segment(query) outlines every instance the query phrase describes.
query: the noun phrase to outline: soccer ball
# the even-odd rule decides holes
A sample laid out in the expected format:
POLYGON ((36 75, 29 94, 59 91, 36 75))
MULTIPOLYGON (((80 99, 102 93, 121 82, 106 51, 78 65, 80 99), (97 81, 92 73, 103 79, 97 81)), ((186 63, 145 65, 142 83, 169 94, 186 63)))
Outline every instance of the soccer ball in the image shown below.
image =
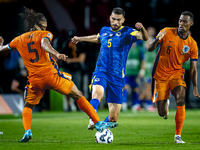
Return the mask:
POLYGON ((95 135, 95 139, 97 143, 102 143, 109 144, 113 142, 113 136, 112 132, 108 129, 105 129, 101 132, 97 131, 95 135))

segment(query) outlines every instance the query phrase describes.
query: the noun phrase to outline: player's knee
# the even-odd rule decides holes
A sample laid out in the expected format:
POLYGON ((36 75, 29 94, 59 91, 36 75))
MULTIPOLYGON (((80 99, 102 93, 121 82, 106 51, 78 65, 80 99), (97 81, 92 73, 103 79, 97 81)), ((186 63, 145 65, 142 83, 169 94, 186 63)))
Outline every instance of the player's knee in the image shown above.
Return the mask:
POLYGON ((160 117, 164 117, 167 113, 167 111, 158 111, 158 113, 160 117))
POLYGON ((97 91, 95 92, 93 92, 92 97, 93 98, 100 100, 103 99, 103 95, 105 95, 101 92, 97 91))
POLYGON ((178 95, 176 98, 176 102, 178 106, 183 106, 185 103, 185 94, 184 94, 180 96, 178 95))

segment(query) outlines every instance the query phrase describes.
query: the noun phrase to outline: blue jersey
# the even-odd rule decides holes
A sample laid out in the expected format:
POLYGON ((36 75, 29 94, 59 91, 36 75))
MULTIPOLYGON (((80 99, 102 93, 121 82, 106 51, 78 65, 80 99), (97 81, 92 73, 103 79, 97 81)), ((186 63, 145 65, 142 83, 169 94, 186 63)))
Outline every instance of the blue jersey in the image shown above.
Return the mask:
POLYGON ((128 53, 133 43, 137 41, 136 34, 138 31, 134 29, 127 26, 122 26, 119 30, 115 31, 112 30, 111 27, 103 27, 98 35, 99 40, 100 38, 101 45, 100 52, 96 65, 96 70, 94 71, 101 71, 113 76, 113 77, 118 78, 121 83, 124 83, 125 69, 128 53))

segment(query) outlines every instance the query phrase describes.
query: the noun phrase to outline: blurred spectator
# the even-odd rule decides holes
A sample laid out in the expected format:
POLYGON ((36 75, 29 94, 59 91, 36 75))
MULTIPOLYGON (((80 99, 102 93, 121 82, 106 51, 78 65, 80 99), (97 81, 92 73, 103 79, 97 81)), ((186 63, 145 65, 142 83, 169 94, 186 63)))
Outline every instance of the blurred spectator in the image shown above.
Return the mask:
POLYGON ((139 42, 134 43, 131 48, 128 55, 126 66, 125 81, 125 85, 123 93, 122 107, 122 111, 127 111, 128 103, 128 98, 131 93, 132 95, 132 99, 131 97, 132 103, 132 112, 139 111, 142 109, 141 105, 141 101, 139 98, 139 85, 141 81, 141 80, 144 76, 145 70, 144 50, 144 45, 142 41, 137 41, 139 42))
POLYGON ((12 81, 11 86, 11 92, 14 93, 23 94, 24 92, 25 87, 27 83, 27 79, 28 73, 26 69, 25 68, 22 72, 21 70, 21 73, 17 74, 12 81))
MULTIPOLYGON (((72 75, 72 81, 74 82, 78 89, 80 89, 82 91, 81 83, 82 81, 82 70, 84 66, 84 62, 86 57, 86 55, 84 51, 84 49, 80 43, 79 46, 81 47, 79 47, 71 42, 71 38, 75 36, 75 31, 72 30, 68 31, 68 41, 66 49, 62 52, 68 56, 68 57, 65 63, 64 61, 62 65, 63 67, 63 71, 68 73, 72 75)), ((68 107, 67 111, 72 111, 71 109, 70 98, 71 97, 67 96, 67 101, 68 107)), ((76 104, 76 106, 79 111, 79 108, 76 104)))
MULTIPOLYGON (((139 99, 143 100, 145 102, 144 107, 147 111, 152 112, 156 111, 156 108, 153 106, 152 101, 151 87, 152 77, 152 70, 154 62, 155 59, 157 54, 157 50, 156 50, 152 52, 148 52, 146 47, 145 52, 145 70, 145 82, 143 86, 140 90, 141 91, 140 94, 139 99)), ((147 48, 148 44, 153 41, 156 34, 156 29, 153 27, 148 27, 147 30, 149 36, 149 40, 145 43, 147 48)))
POLYGON ((3 89, 4 93, 10 93, 11 91, 11 87, 10 89, 11 83, 16 74, 18 70, 17 71, 18 67, 18 60, 20 56, 18 51, 16 49, 14 50, 9 52, 5 54, 4 64, 3 79, 6 79, 2 81, 3 83, 3 89))

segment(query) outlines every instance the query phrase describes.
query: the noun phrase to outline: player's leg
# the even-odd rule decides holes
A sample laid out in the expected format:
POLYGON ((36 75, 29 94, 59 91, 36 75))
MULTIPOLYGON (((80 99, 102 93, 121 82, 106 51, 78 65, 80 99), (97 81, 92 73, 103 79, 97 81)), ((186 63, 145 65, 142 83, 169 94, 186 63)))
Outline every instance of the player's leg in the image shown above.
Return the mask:
POLYGON ((93 106, 96 111, 98 111, 98 107, 100 103, 103 98, 104 94, 104 87, 101 85, 93 85, 92 88, 92 99, 90 100, 90 104, 93 106))
MULTIPOLYGON (((92 85, 92 99, 90 100, 90 104, 92 105, 96 112, 98 111, 98 107, 100 103, 103 98, 104 94, 104 90, 103 86, 99 85, 92 85)), ((93 130, 95 127, 95 125, 91 118, 89 118, 88 130, 93 130)))
POLYGON ((91 118, 95 125, 95 128, 99 131, 101 131, 106 128, 114 128, 118 126, 118 124, 116 123, 106 123, 99 120, 99 117, 96 112, 92 105, 88 102, 82 94, 77 88, 74 84, 73 87, 68 95, 72 97, 77 103, 81 110, 83 111, 91 118))
POLYGON ((117 122, 118 118, 121 108, 122 102, 123 86, 116 85, 111 83, 108 83, 106 94, 106 99, 108 103, 109 112, 109 116, 106 117, 104 121, 109 122, 117 122))
POLYGON ((110 122, 117 122, 118 118, 121 108, 121 104, 112 103, 108 103, 109 112, 109 116, 105 118, 107 119, 103 120, 107 122, 109 121, 110 122))
POLYGON ((163 117, 168 114, 168 99, 164 99, 166 100, 162 100, 156 101, 156 104, 159 116, 163 117))
MULTIPOLYGON (((98 111, 98 107, 100 103, 103 98, 105 89, 106 89, 107 83, 107 81, 103 78, 99 76, 98 75, 100 74, 95 74, 92 79, 91 87, 92 99, 91 98, 90 103, 94 108, 96 112, 98 111)), ((94 122, 90 119, 89 118, 88 130, 93 130, 95 127, 94 122)))
POLYGON ((21 142, 28 142, 32 137, 33 136, 31 131, 32 117, 32 111, 35 105, 39 103, 42 96, 43 96, 44 92, 44 90, 42 89, 40 89, 42 82, 43 81, 38 81, 36 82, 30 83, 26 86, 25 91, 24 98, 25 96, 25 105, 22 114, 22 118, 23 124, 25 131, 25 133, 22 139, 21 138, 21 142))
POLYGON ((99 120, 99 117, 96 112, 92 105, 88 102, 84 96, 83 96, 81 91, 79 91, 75 84, 72 82, 70 78, 65 78, 65 76, 59 76, 55 74, 55 77, 54 77, 57 81, 57 85, 54 85, 54 90, 55 90, 62 94, 68 95, 74 99, 77 103, 81 110, 83 111, 91 118, 95 125, 95 128, 99 131, 100 131, 106 128, 114 128, 118 126, 118 124, 116 123, 109 123, 103 122, 99 120))
POLYGON ((77 103, 81 110, 85 112, 93 121, 95 124, 99 121, 100 121, 98 116, 96 112, 92 106, 86 99, 82 94, 81 91, 80 92, 74 83, 73 86, 69 93, 68 92, 68 96, 72 97, 77 103))
POLYGON ((170 95, 169 90, 170 90, 169 85, 169 81, 164 81, 166 82, 160 81, 156 81, 155 79, 155 88, 153 96, 154 97, 153 102, 156 102, 157 109, 159 116, 164 117, 162 118, 167 119, 169 114, 169 108, 168 110, 169 102, 169 93, 170 95))
POLYGON ((107 86, 107 82, 105 78, 102 78, 102 73, 95 73, 92 78, 91 88, 92 98, 90 101, 90 103, 94 108, 96 111, 96 112, 98 111, 98 107, 102 99, 103 99, 105 90, 107 86))
POLYGON ((185 142, 181 140, 181 136, 182 128, 184 123, 185 117, 185 87, 183 86, 179 86, 175 87, 172 91, 172 94, 175 98, 176 99, 177 109, 175 117, 176 127, 176 131, 174 141, 175 139, 175 143, 185 143, 185 142))
POLYGON ((32 118, 32 111, 35 105, 33 105, 29 104, 26 100, 25 105, 25 106, 23 110, 22 115, 23 124, 25 131, 25 133, 22 139, 21 138, 21 142, 27 142, 31 139, 33 135, 32 134, 31 128, 32 118))

